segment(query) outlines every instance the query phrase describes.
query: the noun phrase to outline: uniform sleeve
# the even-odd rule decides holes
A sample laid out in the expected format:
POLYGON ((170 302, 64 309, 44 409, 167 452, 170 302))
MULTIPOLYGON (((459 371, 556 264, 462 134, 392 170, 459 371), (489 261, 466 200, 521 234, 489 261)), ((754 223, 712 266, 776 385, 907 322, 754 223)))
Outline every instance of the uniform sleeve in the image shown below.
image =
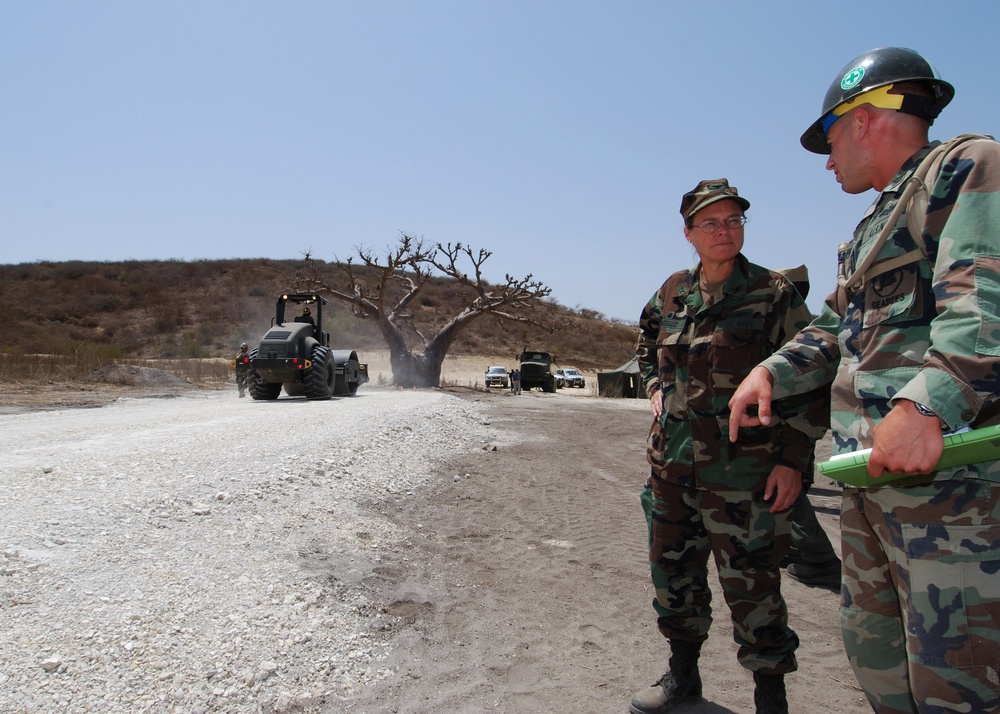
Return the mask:
MULTIPOLYGON (((777 426, 781 448, 776 457, 777 462, 803 472, 807 471, 813 459, 815 443, 829 427, 830 403, 830 389, 827 383, 811 390, 774 402, 774 410, 780 418, 777 426)), ((772 335, 772 345, 776 348, 786 344, 788 340, 799 335, 801 330, 808 326, 811 315, 797 291, 791 290, 780 295, 776 309, 779 317, 772 335)))
POLYGON ((660 389, 657 341, 661 323, 662 305, 661 290, 655 293, 643 310, 639 322, 639 333, 636 356, 638 366, 647 397, 651 397, 654 393, 660 389))
POLYGON ((790 396, 810 392, 830 384, 834 379, 840 358, 840 348, 837 335, 841 319, 835 308, 838 296, 836 291, 828 297, 821 314, 795 335, 780 349, 760 364, 771 373, 773 385, 773 399, 780 400, 790 396))
POLYGON ((984 140, 973 142, 955 151, 946 163, 934 185, 926 216, 924 236, 940 235, 934 260, 933 285, 937 313, 931 323, 930 342, 921 368, 915 377, 897 393, 895 400, 907 399, 930 407, 952 429, 973 421, 983 408, 992 404, 1000 393, 1000 143, 984 140))

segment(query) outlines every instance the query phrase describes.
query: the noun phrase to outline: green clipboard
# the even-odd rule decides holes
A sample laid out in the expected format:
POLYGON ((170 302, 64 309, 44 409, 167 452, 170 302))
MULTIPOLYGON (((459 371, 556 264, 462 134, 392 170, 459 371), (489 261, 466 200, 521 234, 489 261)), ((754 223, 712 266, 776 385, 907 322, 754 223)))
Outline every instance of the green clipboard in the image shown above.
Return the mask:
MULTIPOLYGON (((1000 459, 1000 425, 987 427, 951 434, 944 437, 944 451, 934 470, 937 471, 963 465, 983 462, 1000 459)), ((858 487, 875 487, 906 480, 926 480, 926 475, 900 474, 885 474, 875 480, 867 474, 866 467, 871 449, 866 450, 839 455, 826 462, 819 463, 818 468, 821 473, 834 480, 858 487)))

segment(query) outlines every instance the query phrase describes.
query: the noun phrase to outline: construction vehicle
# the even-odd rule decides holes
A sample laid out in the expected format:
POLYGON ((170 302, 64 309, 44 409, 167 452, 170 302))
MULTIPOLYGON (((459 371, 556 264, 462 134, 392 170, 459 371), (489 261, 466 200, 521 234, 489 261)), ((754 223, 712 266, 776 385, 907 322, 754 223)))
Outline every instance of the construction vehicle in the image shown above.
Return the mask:
POLYGON ((551 368, 552 362, 551 354, 545 352, 523 350, 520 359, 520 379, 522 391, 529 391, 535 387, 540 388, 547 393, 555 393, 557 389, 557 379, 551 368))
POLYGON ((331 350, 329 333, 323 330, 323 306, 329 302, 321 296, 313 293, 289 293, 278 296, 274 318, 270 328, 261 339, 259 345, 250 351, 250 366, 247 376, 247 387, 254 400, 276 400, 283 388, 288 396, 304 396, 308 399, 328 399, 333 396, 354 395, 360 385, 368 381, 367 364, 361 364, 354 350, 331 350), (303 306, 302 314, 290 320, 286 319, 286 307, 290 304, 303 306))

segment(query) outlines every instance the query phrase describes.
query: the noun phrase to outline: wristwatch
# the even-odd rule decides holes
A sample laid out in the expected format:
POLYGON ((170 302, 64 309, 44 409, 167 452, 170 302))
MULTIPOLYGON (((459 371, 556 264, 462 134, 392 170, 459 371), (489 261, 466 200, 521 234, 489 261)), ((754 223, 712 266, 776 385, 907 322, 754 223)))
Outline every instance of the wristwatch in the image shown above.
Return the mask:
POLYGON ((923 404, 917 402, 913 402, 916 409, 921 415, 929 417, 937 417, 936 413, 928 407, 923 404))
POLYGON ((934 417, 938 419, 942 431, 948 431, 948 426, 932 409, 921 403, 917 402, 913 402, 915 409, 922 415, 928 417, 934 417))

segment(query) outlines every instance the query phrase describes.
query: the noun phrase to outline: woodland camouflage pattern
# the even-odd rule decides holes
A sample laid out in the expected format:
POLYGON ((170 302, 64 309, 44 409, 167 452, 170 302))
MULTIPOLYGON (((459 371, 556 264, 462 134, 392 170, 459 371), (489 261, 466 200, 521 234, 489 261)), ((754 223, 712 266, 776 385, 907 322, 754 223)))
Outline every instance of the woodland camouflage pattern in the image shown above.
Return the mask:
POLYGON ((823 386, 814 394, 786 400, 776 405, 772 426, 742 429, 737 443, 728 442, 729 398, 751 369, 809 323, 811 316, 802 298, 783 275, 750 263, 741 255, 725 287, 726 299, 706 308, 698 284, 696 271, 684 270, 671 276, 642 311, 637 357, 647 397, 660 390, 664 400, 663 416, 651 426, 647 455, 655 475, 681 485, 762 492, 768 475, 776 463, 804 472, 809 467, 815 442, 827 428, 828 407, 823 386))
POLYGON ((1000 566, 1000 486, 987 480, 953 479, 913 487, 846 490, 841 523, 845 557, 844 561, 841 616, 844 645, 860 683, 879 714, 958 712, 994 713, 1000 711, 997 677, 1000 655, 998 636, 998 570, 1000 566), (900 603, 907 611, 906 628, 900 626, 900 603), (888 582, 898 583, 898 593, 885 587, 888 582), (873 533, 886 542, 874 542, 873 533))
MULTIPOLYGON (((871 448, 873 426, 887 414, 894 399, 906 399, 930 407, 951 430, 969 423, 976 427, 1000 423, 1000 199, 1000 145, 992 141, 976 141, 958 148, 933 186, 923 237, 930 260, 921 260, 877 277, 852 296, 841 287, 827 299, 822 314, 788 346, 765 362, 775 381, 773 398, 778 399, 832 381, 833 454, 871 448), (981 165, 987 156, 997 168, 989 172, 981 165)), ((937 141, 911 158, 865 214, 850 245, 840 255, 848 275, 862 259, 894 207, 901 186, 937 141)), ((883 248, 881 259, 908 253, 917 247, 905 224, 905 216, 883 248)), ((1000 482, 1000 462, 990 462, 976 476, 1000 482)), ((938 479, 951 477, 958 469, 936 475, 938 479)))
POLYGON ((738 646, 737 659, 744 668, 766 674, 786 674, 798 668, 794 654, 800 640, 789 626, 787 608, 780 594, 780 561, 787 554, 791 539, 790 509, 777 514, 769 513, 770 503, 741 491, 691 489, 652 477, 641 495, 650 535, 651 577, 655 592, 654 605, 659 630, 667 639, 700 643, 707 639, 712 622, 711 589, 708 580, 708 559, 714 550, 719 581, 727 604, 732 614, 733 638, 738 646))
POLYGON ((790 511, 772 514, 763 496, 767 478, 777 463, 802 471, 810 465, 815 439, 825 431, 829 407, 827 391, 782 403, 780 417, 771 427, 742 430, 738 444, 728 442, 728 400, 743 378, 756 364, 808 323, 811 316, 800 295, 783 275, 752 264, 741 255, 724 287, 725 297, 707 307, 698 285, 699 270, 678 272, 669 278, 642 311, 637 357, 648 396, 661 391, 665 408, 650 430, 647 456, 653 471, 641 498, 649 527, 650 564, 659 630, 667 639, 699 643, 708 637, 712 613, 707 561, 714 554, 722 589, 731 612, 738 659, 745 668, 767 674, 782 674, 796 670, 797 635, 788 627, 787 609, 780 593, 780 563, 790 544, 790 511))
POLYGON ((236 381, 240 396, 244 395, 247 384, 247 379, 249 368, 249 362, 250 354, 242 350, 236 354, 235 361, 235 367, 236 381))
MULTIPOLYGON (((921 237, 928 257, 868 280, 854 295, 840 287, 828 298, 821 317, 764 364, 772 373, 775 400, 832 381, 833 453, 871 448, 874 428, 900 398, 930 407, 950 430, 970 423, 973 428, 1000 423, 1000 144, 981 139, 958 147, 935 180, 921 237)), ((903 712, 1000 712, 1000 586, 1000 460, 945 470, 918 480, 918 485, 845 490, 842 516, 844 567, 841 617, 845 648, 873 709, 884 714, 903 712)), ((912 156, 863 217, 852 241, 840 255, 844 275, 860 262, 894 208, 904 182, 936 142, 912 156)), ((917 247, 902 218, 878 259, 907 253, 917 247)))

